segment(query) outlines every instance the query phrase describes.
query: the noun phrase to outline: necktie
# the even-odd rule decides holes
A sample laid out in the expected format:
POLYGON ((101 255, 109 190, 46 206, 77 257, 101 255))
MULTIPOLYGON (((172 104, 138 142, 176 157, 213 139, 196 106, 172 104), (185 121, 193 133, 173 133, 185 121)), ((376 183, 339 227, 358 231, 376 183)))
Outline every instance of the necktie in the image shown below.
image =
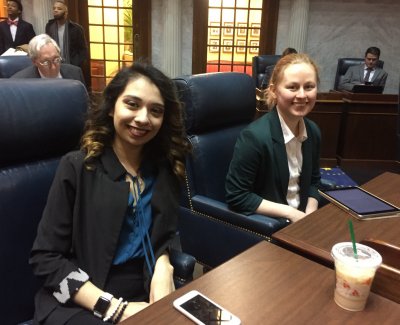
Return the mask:
POLYGON ((18 25, 18 21, 14 21, 9 19, 7 21, 8 25, 11 25, 9 26, 13 25, 17 26, 18 25))
POLYGON ((364 82, 369 82, 370 75, 372 70, 372 68, 367 68, 367 72, 364 79, 364 82))

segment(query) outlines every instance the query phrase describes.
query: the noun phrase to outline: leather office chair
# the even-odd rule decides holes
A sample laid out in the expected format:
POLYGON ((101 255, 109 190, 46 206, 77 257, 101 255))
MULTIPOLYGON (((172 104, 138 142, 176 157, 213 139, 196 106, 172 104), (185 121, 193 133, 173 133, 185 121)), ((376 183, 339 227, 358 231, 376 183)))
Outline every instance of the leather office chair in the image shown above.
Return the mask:
POLYGON ((0 56, 0 78, 9 78, 17 72, 33 64, 29 56, 0 56))
POLYGON ((252 57, 252 76, 255 83, 256 87, 260 89, 262 81, 265 75, 265 71, 266 67, 271 65, 275 65, 278 60, 280 59, 281 55, 261 55, 257 56, 252 57))
MULTIPOLYGON (((343 78, 349 67, 354 65, 358 65, 364 62, 364 58, 339 58, 337 68, 334 85, 334 90, 338 90, 338 86, 343 78)), ((379 60, 376 67, 383 68, 384 62, 384 61, 379 60)))
POLYGON ((87 107, 87 94, 83 85, 78 81, 64 80, 18 79, 2 79, 0 83, 0 100, 1 104, 0 117, 0 214, 1 221, 0 234, 0 255, 1 262, 0 277, 3 281, 0 308, 1 322, 5 324, 15 324, 32 318, 34 309, 33 298, 39 286, 39 282, 34 276, 28 262, 29 255, 36 233, 36 229, 46 202, 48 191, 61 155, 75 148, 78 144, 83 126, 84 115, 87 107))
POLYGON ((246 74, 233 72, 222 72, 181 77, 175 79, 181 98, 185 105, 186 117, 186 127, 189 140, 193 147, 193 154, 187 161, 187 185, 182 199, 180 224, 179 228, 182 247, 184 251, 194 256, 198 262, 210 267, 215 267, 262 240, 269 240, 272 233, 288 225, 289 221, 283 218, 272 218, 256 214, 247 216, 231 211, 225 202, 225 179, 233 153, 235 143, 240 131, 253 120, 255 109, 255 87, 252 78, 246 74))
MULTIPOLYGON (((36 234, 37 226, 46 203, 48 192, 61 156, 67 152, 78 147, 79 141, 83 128, 88 99, 86 89, 79 81, 63 79, 56 80, 30 79, 1 79, 0 84, 0 195, 0 278, 2 279, 0 301, 1 324, 17 324, 23 322, 29 325, 34 313, 34 296, 40 284, 28 263, 30 251, 36 234)), ((175 286, 191 280, 196 259, 191 256, 174 251, 170 256, 175 272, 175 286)))

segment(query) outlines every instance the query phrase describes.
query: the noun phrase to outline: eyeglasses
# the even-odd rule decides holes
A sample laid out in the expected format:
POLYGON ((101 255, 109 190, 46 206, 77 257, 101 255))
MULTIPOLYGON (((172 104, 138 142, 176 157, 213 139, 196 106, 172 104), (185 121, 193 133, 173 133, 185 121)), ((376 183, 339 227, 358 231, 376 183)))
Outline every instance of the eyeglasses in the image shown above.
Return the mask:
POLYGON ((50 67, 51 65, 52 64, 57 65, 61 63, 63 61, 61 57, 57 57, 51 60, 47 60, 40 62, 39 60, 39 64, 42 66, 46 67, 50 67))

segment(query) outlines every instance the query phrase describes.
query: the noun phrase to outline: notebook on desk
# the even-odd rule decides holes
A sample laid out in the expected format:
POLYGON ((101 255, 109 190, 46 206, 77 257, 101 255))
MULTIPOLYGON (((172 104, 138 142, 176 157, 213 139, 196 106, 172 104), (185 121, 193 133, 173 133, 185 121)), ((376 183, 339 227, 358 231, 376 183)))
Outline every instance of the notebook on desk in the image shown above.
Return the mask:
POLYGON ((355 93, 369 93, 380 94, 382 93, 384 88, 383 86, 367 85, 359 84, 361 85, 354 85, 352 89, 352 92, 355 93))

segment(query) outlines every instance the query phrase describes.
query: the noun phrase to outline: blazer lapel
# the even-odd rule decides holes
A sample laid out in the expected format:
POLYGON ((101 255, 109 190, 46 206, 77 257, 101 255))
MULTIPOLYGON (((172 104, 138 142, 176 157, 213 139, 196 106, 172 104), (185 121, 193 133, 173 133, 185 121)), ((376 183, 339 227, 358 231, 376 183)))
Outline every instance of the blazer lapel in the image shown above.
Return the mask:
POLYGON ((364 70, 365 66, 366 65, 362 64, 361 63, 359 71, 360 75, 359 74, 360 82, 363 83, 364 83, 364 70))
POLYGON ((380 78, 380 75, 382 70, 378 68, 376 68, 374 72, 373 77, 372 76, 371 82, 374 82, 379 76, 380 78))
POLYGON ((279 178, 283 181, 280 184, 281 188, 280 190, 284 197, 286 198, 289 179, 289 171, 288 166, 286 149, 285 145, 282 131, 279 118, 276 109, 269 113, 271 115, 270 122, 270 126, 271 134, 273 142, 273 151, 275 163, 279 174, 279 178))
MULTIPOLYGON (((6 43, 13 44, 12 35, 8 24, 6 22, 2 27, 4 31, 4 36, 6 37, 8 42, 4 42, 6 43)), ((18 28, 17 29, 18 31, 18 28)))
MULTIPOLYGON (((312 144, 310 139, 309 138, 303 142, 302 145, 302 151, 303 161, 301 169, 300 180, 300 207, 302 207, 302 203, 306 203, 306 200, 308 196, 308 193, 304 190, 309 187, 311 176, 313 163, 312 160, 312 155, 310 154, 312 151, 312 144)), ((307 132, 308 136, 310 136, 311 132, 307 127, 307 132)))

